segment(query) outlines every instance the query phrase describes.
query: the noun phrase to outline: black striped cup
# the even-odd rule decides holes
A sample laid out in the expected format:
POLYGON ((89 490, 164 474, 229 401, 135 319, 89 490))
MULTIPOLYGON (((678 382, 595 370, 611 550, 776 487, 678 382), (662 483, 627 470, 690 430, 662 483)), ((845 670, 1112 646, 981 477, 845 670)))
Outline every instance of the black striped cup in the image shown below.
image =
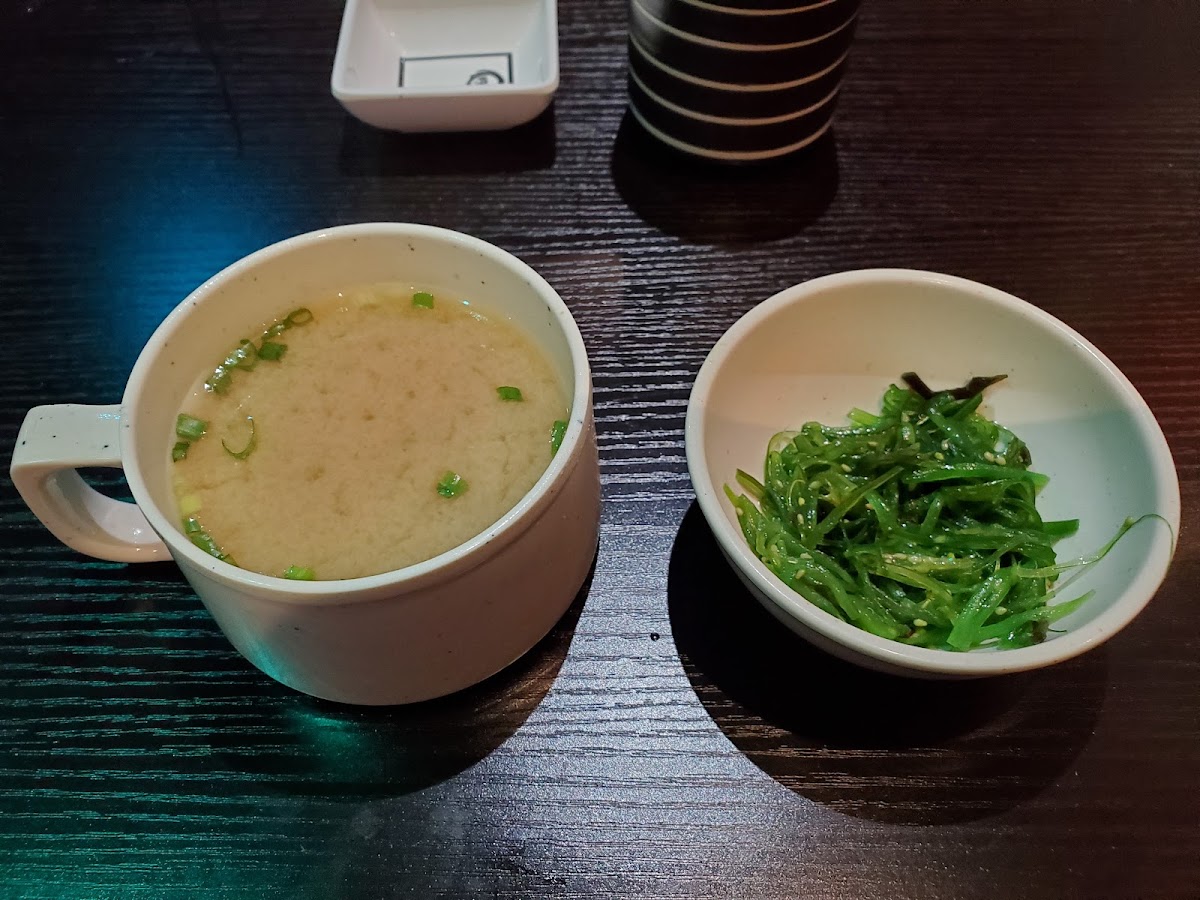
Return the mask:
POLYGON ((629 91, 631 113, 647 131, 676 150, 715 161, 740 163, 770 160, 797 151, 813 142, 830 127, 856 24, 858 0, 630 0, 629 91))

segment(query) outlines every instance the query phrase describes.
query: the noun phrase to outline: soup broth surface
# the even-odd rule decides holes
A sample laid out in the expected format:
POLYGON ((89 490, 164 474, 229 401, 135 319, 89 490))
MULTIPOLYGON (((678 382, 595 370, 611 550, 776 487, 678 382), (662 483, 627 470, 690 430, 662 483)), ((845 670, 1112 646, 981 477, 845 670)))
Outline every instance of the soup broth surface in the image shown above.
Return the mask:
POLYGON ((480 533, 510 510, 541 476, 552 458, 551 433, 555 421, 567 419, 567 394, 548 358, 518 327, 448 293, 399 283, 350 288, 308 304, 312 318, 273 337, 246 335, 258 346, 265 340, 287 346, 278 360, 258 359, 250 370, 233 368, 221 393, 206 387, 214 373, 205 372, 181 411, 206 423, 205 435, 188 443, 185 457, 171 462, 178 512, 242 568, 277 576, 296 566, 319 579, 343 579, 390 571, 433 557, 480 533), (413 301, 419 290, 432 295, 432 309, 413 301), (520 399, 503 399, 500 387, 519 389, 520 399), (234 458, 249 445, 253 421, 253 446, 244 459, 234 458))

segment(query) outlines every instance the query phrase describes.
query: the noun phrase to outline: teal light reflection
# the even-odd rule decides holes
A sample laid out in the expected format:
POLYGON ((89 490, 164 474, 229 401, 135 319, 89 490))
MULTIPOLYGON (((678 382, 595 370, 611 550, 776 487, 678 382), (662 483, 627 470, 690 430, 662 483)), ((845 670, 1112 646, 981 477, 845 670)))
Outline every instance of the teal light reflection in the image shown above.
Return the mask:
POLYGON ((301 229, 291 228, 274 209, 287 208, 277 200, 287 186, 278 172, 237 159, 202 160, 175 153, 141 159, 138 165, 128 166, 128 160, 110 160, 110 166, 123 168, 124 173, 98 173, 103 194, 98 197, 83 238, 98 253, 87 308, 96 332, 105 335, 102 352, 108 356, 104 363, 128 368, 153 329, 191 291, 235 260, 301 229))

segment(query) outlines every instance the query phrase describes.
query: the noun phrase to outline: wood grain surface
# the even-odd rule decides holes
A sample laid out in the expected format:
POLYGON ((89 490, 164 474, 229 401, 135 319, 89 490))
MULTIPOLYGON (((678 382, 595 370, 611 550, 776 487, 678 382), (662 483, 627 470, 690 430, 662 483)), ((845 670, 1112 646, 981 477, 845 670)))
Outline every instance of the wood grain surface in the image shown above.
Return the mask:
MULTIPOLYGON (((234 259, 280 238, 334 223, 411 220, 467 231, 517 253, 548 277, 576 314, 593 360, 605 499, 601 545, 591 585, 551 636, 511 670, 462 695, 412 708, 361 711, 306 699, 266 679, 232 650, 173 566, 96 563, 58 545, 0 478, 0 898, 478 897, 1200 898, 1200 540, 1192 523, 1200 496, 1200 5, 1187 0, 866 0, 833 134, 799 158, 769 168, 726 171, 683 162, 654 148, 626 117, 624 0, 564 0, 559 4, 562 81, 552 113, 509 134, 406 137, 376 132, 346 117, 327 91, 342 6, 334 0, 15 0, 0 7, 0 455, 6 461, 25 410, 47 402, 115 402, 143 341, 184 294, 234 259), (855 671, 808 648, 763 614, 720 560, 689 488, 681 434, 689 386, 709 346, 749 307, 783 287, 828 272, 879 265, 931 268, 991 283, 1037 304, 1086 334, 1130 376, 1160 420, 1176 457, 1184 495, 1184 524, 1172 573, 1145 613, 1109 645, 1050 671, 978 683, 914 684, 855 671)), ((93 481, 119 493, 119 475, 98 471, 93 481)))

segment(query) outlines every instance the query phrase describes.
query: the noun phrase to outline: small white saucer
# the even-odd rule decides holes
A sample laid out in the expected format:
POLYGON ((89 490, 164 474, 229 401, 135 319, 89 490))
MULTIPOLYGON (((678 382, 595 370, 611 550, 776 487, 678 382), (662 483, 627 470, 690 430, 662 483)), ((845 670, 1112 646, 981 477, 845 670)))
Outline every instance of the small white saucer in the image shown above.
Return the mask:
POLYGON ((412 132, 503 130, 532 120, 548 106, 559 83, 556 0, 347 0, 331 77, 331 93, 356 118, 383 129, 412 132))

